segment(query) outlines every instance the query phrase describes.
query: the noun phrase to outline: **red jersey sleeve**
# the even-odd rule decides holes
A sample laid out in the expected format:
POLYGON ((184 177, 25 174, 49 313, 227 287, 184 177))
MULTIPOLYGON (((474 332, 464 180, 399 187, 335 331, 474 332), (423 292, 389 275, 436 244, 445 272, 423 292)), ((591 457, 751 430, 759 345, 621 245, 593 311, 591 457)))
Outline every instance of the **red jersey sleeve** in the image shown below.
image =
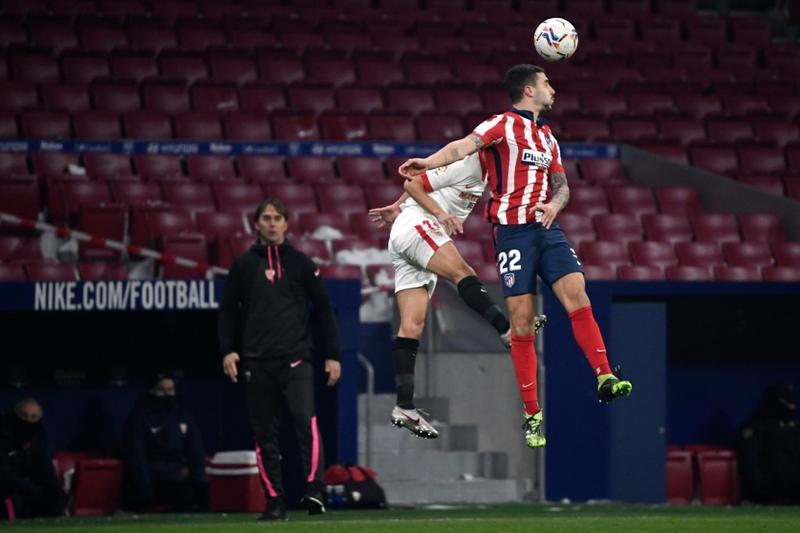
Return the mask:
POLYGON ((505 124, 503 120, 505 114, 497 114, 479 124, 472 133, 478 136, 483 141, 484 145, 489 145, 504 138, 505 134, 505 124))

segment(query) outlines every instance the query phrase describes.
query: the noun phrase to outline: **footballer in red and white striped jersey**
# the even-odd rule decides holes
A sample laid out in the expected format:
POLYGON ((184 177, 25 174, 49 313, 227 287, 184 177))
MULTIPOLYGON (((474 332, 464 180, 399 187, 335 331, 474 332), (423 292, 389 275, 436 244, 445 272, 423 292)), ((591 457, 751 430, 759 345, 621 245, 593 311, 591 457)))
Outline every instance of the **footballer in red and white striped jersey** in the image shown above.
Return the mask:
POLYGON ((530 111, 514 109, 508 112, 495 115, 477 126, 473 132, 485 144, 484 155, 491 198, 487 207, 487 217, 490 222, 503 225, 541 222, 542 213, 531 208, 538 203, 545 203, 548 198, 549 186, 548 178, 551 173, 564 171, 558 144, 549 126, 537 124, 530 111))

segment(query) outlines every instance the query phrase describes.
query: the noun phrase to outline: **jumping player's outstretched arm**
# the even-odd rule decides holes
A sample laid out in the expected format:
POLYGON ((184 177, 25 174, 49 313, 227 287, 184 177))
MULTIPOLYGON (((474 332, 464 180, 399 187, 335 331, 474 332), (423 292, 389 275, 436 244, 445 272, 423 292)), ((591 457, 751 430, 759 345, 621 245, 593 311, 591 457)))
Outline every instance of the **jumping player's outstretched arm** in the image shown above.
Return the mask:
POLYGON ((405 191, 422 207, 427 211, 436 217, 437 221, 444 226, 445 230, 448 235, 459 233, 463 233, 463 225, 456 215, 451 214, 447 212, 432 198, 428 194, 426 190, 421 177, 417 175, 405 181, 404 186, 405 191))
POLYGON ((425 158, 412 158, 403 163, 399 168, 399 174, 408 179, 421 174, 427 170, 444 166, 460 160, 476 152, 485 146, 484 140, 478 135, 472 133, 463 138, 451 142, 433 154, 425 158))

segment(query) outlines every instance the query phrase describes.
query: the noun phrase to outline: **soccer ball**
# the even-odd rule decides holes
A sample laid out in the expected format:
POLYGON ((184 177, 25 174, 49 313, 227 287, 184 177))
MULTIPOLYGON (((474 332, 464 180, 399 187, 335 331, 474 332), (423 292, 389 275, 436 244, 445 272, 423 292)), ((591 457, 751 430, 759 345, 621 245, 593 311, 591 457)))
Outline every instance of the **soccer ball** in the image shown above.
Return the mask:
POLYGON ((562 18, 550 18, 539 24, 534 33, 534 42, 537 53, 546 60, 551 62, 564 60, 572 56, 578 47, 579 39, 577 32, 573 25, 568 21, 562 18))

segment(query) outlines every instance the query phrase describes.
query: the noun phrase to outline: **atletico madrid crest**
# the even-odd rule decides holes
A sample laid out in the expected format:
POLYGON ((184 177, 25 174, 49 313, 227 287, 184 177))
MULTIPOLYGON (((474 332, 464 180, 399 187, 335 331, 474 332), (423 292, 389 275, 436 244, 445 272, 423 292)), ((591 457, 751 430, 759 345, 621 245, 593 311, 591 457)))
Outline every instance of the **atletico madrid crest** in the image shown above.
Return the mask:
POLYGON ((505 273, 503 277, 504 284, 509 288, 513 287, 515 283, 515 274, 513 273, 505 273))

